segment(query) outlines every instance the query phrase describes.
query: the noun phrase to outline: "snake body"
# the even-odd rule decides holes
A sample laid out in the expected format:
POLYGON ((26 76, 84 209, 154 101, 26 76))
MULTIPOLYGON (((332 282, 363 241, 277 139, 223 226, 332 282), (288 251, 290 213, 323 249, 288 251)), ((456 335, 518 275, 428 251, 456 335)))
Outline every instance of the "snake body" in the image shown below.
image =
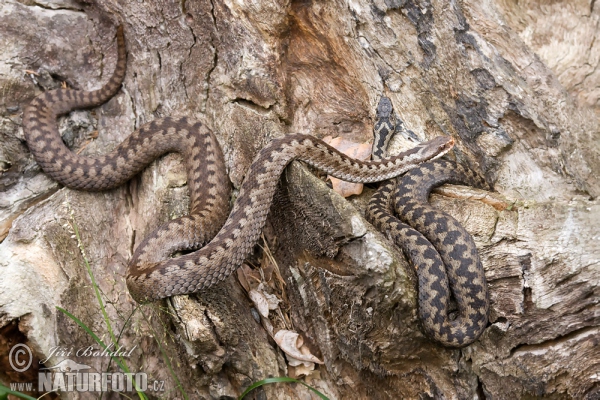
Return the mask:
POLYGON ((189 215, 169 222, 155 230, 139 244, 128 266, 127 285, 134 300, 145 302, 171 296, 196 292, 209 287, 223 280, 241 265, 256 243, 264 226, 280 174, 289 162, 298 159, 332 176, 351 182, 377 182, 398 176, 422 162, 432 159, 450 150, 454 143, 452 139, 439 137, 393 157, 374 161, 359 161, 346 156, 316 138, 306 135, 288 135, 274 140, 259 152, 247 172, 232 210, 228 215, 230 187, 225 168, 224 158, 215 135, 200 123, 184 118, 166 118, 153 121, 133 133, 115 149, 107 155, 91 158, 75 155, 62 143, 56 124, 56 118, 74 109, 93 107, 102 104, 117 93, 125 75, 126 65, 126 54, 123 30, 120 26, 117 30, 118 59, 116 68, 111 78, 101 89, 91 92, 63 89, 46 92, 35 98, 25 110, 23 118, 25 137, 31 152, 46 173, 69 188, 94 191, 110 189, 119 186, 139 172, 160 155, 172 151, 181 153, 185 160, 191 204, 189 215), (197 250, 184 256, 170 257, 179 250, 197 250))
MULTIPOLYGON (((437 160, 421 164, 399 178, 384 183, 376 192, 367 206, 366 218, 400 247, 417 270, 419 317, 426 335, 448 347, 463 347, 473 342, 480 336, 487 324, 489 304, 485 275, 472 237, 454 218, 430 206, 427 200, 432 189, 445 183, 464 184, 488 189, 486 182, 468 168, 447 160, 437 160), (456 318, 452 319, 449 314, 451 293, 455 299, 458 310, 456 318)), ((382 157, 389 141, 395 130, 395 124, 390 100, 383 97, 379 104, 374 133, 375 137, 373 155, 375 159, 382 157)))

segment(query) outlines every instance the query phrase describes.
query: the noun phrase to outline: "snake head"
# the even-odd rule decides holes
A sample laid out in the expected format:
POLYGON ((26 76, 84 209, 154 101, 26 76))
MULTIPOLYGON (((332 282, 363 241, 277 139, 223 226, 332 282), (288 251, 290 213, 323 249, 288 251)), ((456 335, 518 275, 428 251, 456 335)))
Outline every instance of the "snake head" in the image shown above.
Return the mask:
POLYGON ((425 162, 434 160, 441 157, 447 153, 453 148, 455 144, 455 140, 450 136, 440 136, 430 140, 422 143, 416 146, 414 149, 418 154, 421 162, 425 162))
POLYGON ((380 119, 388 118, 390 117, 393 110, 393 107, 391 101, 388 97, 383 96, 380 100, 377 107, 376 117, 380 119))

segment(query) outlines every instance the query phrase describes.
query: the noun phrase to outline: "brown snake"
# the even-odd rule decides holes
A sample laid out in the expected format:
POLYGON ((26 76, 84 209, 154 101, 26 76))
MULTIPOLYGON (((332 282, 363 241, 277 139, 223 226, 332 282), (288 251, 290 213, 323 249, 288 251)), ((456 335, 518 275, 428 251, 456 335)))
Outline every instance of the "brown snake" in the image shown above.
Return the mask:
MULTIPOLYGON (((386 233, 404 252, 417 270, 419 315, 424 331, 430 338, 450 347, 463 347, 475 341, 487 326, 489 303, 485 275, 473 239, 457 220, 427 204, 432 189, 445 183, 465 184, 489 189, 485 181, 464 166, 445 160, 436 160, 419 165, 399 178, 383 184, 371 199, 366 209, 366 218, 380 230, 386 233), (457 317, 451 320, 449 313, 451 292, 458 307, 457 317), (393 215, 393 207, 400 219, 393 215)), ((374 159, 382 157, 389 141, 395 130, 395 123, 392 113, 392 105, 388 98, 383 97, 378 106, 373 155, 374 159)))
POLYGON ((118 55, 117 66, 110 80, 99 90, 88 92, 69 89, 60 89, 47 92, 35 98, 25 110, 23 120, 25 136, 31 152, 46 173, 69 188, 93 191, 104 190, 116 187, 128 180, 159 156, 169 152, 180 152, 185 161, 190 195, 190 214, 168 222, 153 232, 139 244, 128 267, 127 284, 133 298, 140 302, 199 291, 223 280, 241 265, 256 243, 264 226, 280 174, 289 162, 298 159, 337 178, 353 182, 377 182, 398 176, 422 162, 438 157, 451 149, 454 143, 452 138, 439 137, 396 156, 376 161, 361 162, 346 156, 316 138, 306 135, 289 135, 274 140, 258 153, 247 173, 231 213, 227 216, 230 188, 222 152, 214 134, 199 123, 186 119, 165 118, 153 121, 133 133, 112 152, 94 159, 73 154, 63 143, 57 129, 56 118, 75 109, 94 107, 104 103, 117 93, 124 78, 126 69, 126 52, 123 31, 120 26, 117 31, 118 55), (191 253, 171 259, 173 252, 199 249, 191 253))

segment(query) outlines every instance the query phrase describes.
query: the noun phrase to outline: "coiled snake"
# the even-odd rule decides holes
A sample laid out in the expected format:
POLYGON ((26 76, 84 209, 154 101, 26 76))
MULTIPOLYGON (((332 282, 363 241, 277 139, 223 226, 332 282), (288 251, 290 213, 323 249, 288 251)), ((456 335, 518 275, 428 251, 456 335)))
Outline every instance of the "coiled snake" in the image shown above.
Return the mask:
POLYGON ((24 111, 23 121, 25 136, 31 152, 44 171, 53 178, 69 188, 93 191, 104 190, 117 187, 139 172, 153 160, 166 152, 180 152, 185 160, 190 194, 190 215, 170 221, 153 232, 139 244, 128 267, 127 285, 134 299, 143 302, 181 294, 192 293, 211 286, 224 279, 240 266, 257 241, 263 228, 280 174, 291 160, 298 159, 337 178, 354 182, 378 182, 398 176, 422 162, 435 158, 449 151, 455 142, 450 138, 439 137, 393 157, 374 161, 363 162, 347 157, 318 139, 307 135, 289 135, 274 140, 259 152, 247 173, 231 213, 226 209, 231 194, 222 152, 214 134, 200 123, 184 118, 165 118, 149 123, 133 133, 113 151, 103 156, 88 158, 72 153, 63 143, 57 129, 56 117, 72 110, 100 105, 117 93, 124 78, 126 69, 126 52, 123 31, 120 26, 117 31, 118 61, 112 77, 101 89, 89 92, 66 89, 53 90, 37 96, 24 111), (191 253, 171 259, 173 252, 199 249, 191 253))
MULTIPOLYGON (((419 301, 419 315, 424 331, 430 338, 450 347, 461 347, 470 344, 480 336, 487 324, 489 303, 485 276, 473 239, 455 219, 429 205, 428 198, 432 189, 445 183, 465 184, 489 189, 485 181, 467 168, 447 160, 437 160, 421 164, 418 168, 410 170, 400 178, 384 183, 367 204, 366 219, 391 238, 404 252, 417 270, 419 301), (451 319, 449 313, 451 292, 456 302, 458 310, 456 318, 451 319), (400 219, 393 215, 393 208, 400 219)), ((384 96, 378 105, 377 120, 375 125, 373 158, 378 159, 382 157, 396 128, 391 102, 384 96)))

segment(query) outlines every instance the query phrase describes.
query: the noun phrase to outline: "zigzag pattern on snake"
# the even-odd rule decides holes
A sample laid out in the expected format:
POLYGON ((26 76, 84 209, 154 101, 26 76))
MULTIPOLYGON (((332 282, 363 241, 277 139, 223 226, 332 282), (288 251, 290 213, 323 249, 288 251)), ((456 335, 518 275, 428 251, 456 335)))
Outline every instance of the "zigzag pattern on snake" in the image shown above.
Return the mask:
MULTIPOLYGON (((465 184, 490 189, 484 180, 464 166, 445 160, 436 160, 422 164, 399 178, 385 183, 376 192, 367 206, 366 218, 400 247, 417 270, 419 318, 427 336, 448 347, 463 347, 475 341, 487 326, 489 303, 485 275, 473 239, 455 219, 429 205, 428 198, 432 189, 445 183, 465 184), (451 319, 449 315, 451 292, 456 302, 458 310, 456 318, 451 319), (398 216, 393 215, 393 208, 398 216)), ((378 106, 377 119, 374 129, 374 139, 373 159, 382 157, 395 130, 391 101, 383 96, 378 106)))
POLYGON ((56 117, 72 110, 100 105, 118 92, 126 72, 126 54, 123 30, 120 26, 117 31, 118 55, 117 65, 112 77, 101 89, 91 92, 63 89, 47 92, 34 99, 24 112, 23 120, 25 136, 31 152, 46 173, 69 188, 85 190, 105 190, 121 185, 162 154, 173 151, 181 153, 186 164, 191 206, 190 215, 170 221, 153 232, 138 245, 128 267, 127 285, 134 299, 141 302, 182 294, 192 293, 211 286, 223 280, 241 265, 257 241, 263 228, 280 174, 291 160, 298 159, 337 178, 354 182, 376 182, 396 177, 423 162, 434 158, 450 150, 455 142, 450 138, 439 137, 396 156, 381 160, 364 162, 349 158, 316 138, 306 135, 288 135, 274 140, 259 152, 249 169, 231 213, 227 209, 230 193, 223 155, 217 140, 212 132, 201 124, 185 118, 167 118, 154 121, 137 130, 109 154, 93 158, 83 157, 72 153, 61 140, 56 124, 56 117), (197 250, 183 256, 171 258, 172 253, 182 250, 197 250))

